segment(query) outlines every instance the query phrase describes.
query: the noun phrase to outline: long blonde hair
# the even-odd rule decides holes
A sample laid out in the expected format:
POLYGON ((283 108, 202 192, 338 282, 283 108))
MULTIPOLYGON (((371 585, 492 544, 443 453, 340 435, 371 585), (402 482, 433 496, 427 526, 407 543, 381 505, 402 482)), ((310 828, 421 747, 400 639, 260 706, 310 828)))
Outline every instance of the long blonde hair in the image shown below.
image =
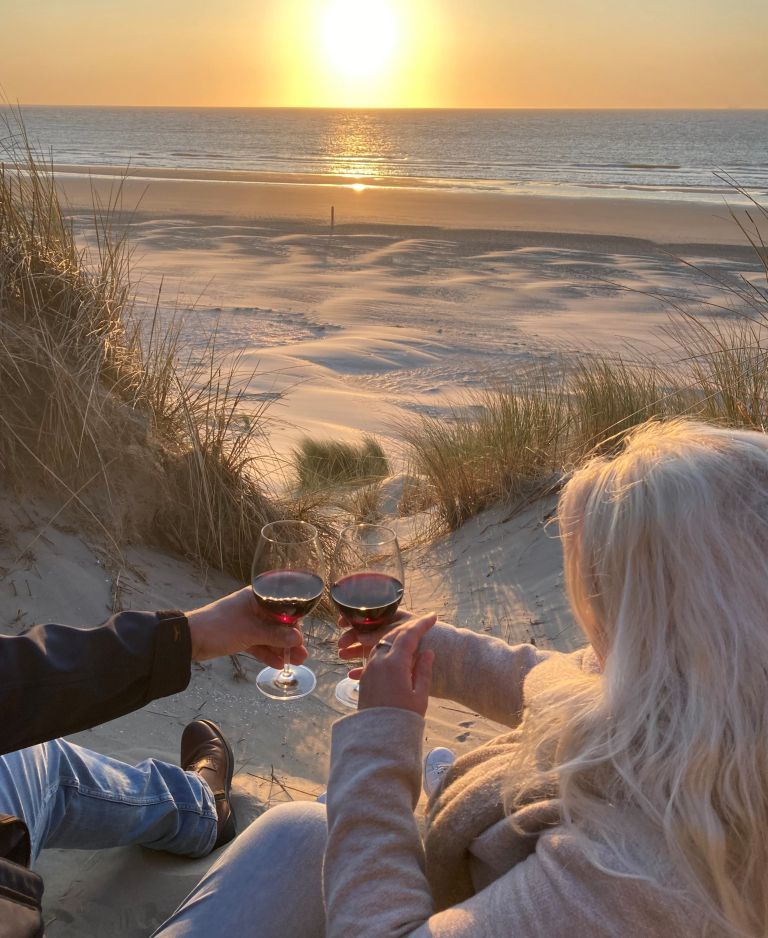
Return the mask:
POLYGON ((566 584, 573 612, 604 661, 603 674, 552 692, 547 706, 537 706, 525 729, 532 766, 556 781, 562 801, 564 822, 594 847, 593 858, 604 869, 605 846, 627 852, 609 805, 629 808, 662 834, 685 891, 711 914, 712 921, 736 935, 768 935, 768 436, 759 432, 731 430, 680 420, 646 424, 633 432, 616 458, 596 457, 569 480, 559 501, 558 518, 564 549, 566 584))

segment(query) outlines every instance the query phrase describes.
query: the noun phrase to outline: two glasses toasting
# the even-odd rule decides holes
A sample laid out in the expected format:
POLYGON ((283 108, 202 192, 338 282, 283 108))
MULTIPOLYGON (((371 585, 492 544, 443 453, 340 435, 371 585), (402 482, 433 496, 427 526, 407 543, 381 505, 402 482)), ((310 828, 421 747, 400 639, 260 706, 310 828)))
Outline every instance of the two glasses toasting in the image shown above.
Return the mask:
MULTIPOLYGON (((394 619, 404 593, 402 557, 395 531, 384 526, 369 524, 353 524, 343 529, 339 536, 331 562, 330 577, 330 595, 334 604, 350 625, 360 632, 377 630, 394 619)), ((252 576, 252 587, 259 606, 277 623, 298 626, 302 618, 313 610, 323 594, 324 570, 323 552, 317 528, 307 522, 279 521, 264 526, 255 555, 252 576)), ((283 669, 265 668, 258 674, 256 682, 260 691, 273 699, 288 700, 306 696, 314 690, 317 678, 308 667, 291 665, 289 649, 285 649, 283 669)), ((336 699, 346 707, 357 708, 359 681, 346 677, 336 687, 336 699)))

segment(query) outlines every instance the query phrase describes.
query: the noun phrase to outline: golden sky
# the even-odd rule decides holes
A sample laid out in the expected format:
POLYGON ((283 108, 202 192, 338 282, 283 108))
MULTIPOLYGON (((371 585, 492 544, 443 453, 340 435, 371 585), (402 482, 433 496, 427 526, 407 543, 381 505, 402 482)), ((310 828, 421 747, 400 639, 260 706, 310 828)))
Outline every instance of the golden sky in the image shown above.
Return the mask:
POLYGON ((0 0, 0 88, 8 99, 26 104, 225 106, 436 107, 768 107, 768 0, 453 0, 112 0, 0 0))

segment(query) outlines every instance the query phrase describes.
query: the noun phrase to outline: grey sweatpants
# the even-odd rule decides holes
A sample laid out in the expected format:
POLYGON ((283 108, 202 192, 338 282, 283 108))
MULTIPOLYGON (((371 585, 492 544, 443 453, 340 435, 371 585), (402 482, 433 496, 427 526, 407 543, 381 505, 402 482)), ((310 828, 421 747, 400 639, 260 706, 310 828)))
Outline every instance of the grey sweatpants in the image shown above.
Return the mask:
POLYGON ((239 835, 175 912, 154 934, 153 938, 216 938, 220 936, 266 938, 323 938, 325 931, 325 916, 322 898, 322 863, 327 837, 326 808, 314 802, 291 802, 268 810, 239 835))

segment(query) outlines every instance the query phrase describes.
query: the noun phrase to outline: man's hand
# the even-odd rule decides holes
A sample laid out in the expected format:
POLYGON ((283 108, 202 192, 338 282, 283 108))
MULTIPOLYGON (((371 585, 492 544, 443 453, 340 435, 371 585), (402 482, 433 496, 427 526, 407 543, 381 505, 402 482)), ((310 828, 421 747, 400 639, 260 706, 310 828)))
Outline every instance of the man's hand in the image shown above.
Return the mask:
POLYGON ((411 619, 391 630, 386 637, 386 641, 391 643, 391 647, 375 647, 360 678, 359 709, 378 707, 394 707, 410 710, 424 716, 428 705, 434 655, 432 651, 419 652, 419 645, 422 638, 437 620, 437 614, 431 614, 411 619))
POLYGON ((260 610, 250 587, 246 587, 206 606, 186 613, 192 640, 192 659, 198 661, 240 652, 247 652, 266 664, 278 668, 283 667, 283 648, 291 648, 291 663, 300 664, 309 656, 299 628, 280 624, 270 619, 260 610))

